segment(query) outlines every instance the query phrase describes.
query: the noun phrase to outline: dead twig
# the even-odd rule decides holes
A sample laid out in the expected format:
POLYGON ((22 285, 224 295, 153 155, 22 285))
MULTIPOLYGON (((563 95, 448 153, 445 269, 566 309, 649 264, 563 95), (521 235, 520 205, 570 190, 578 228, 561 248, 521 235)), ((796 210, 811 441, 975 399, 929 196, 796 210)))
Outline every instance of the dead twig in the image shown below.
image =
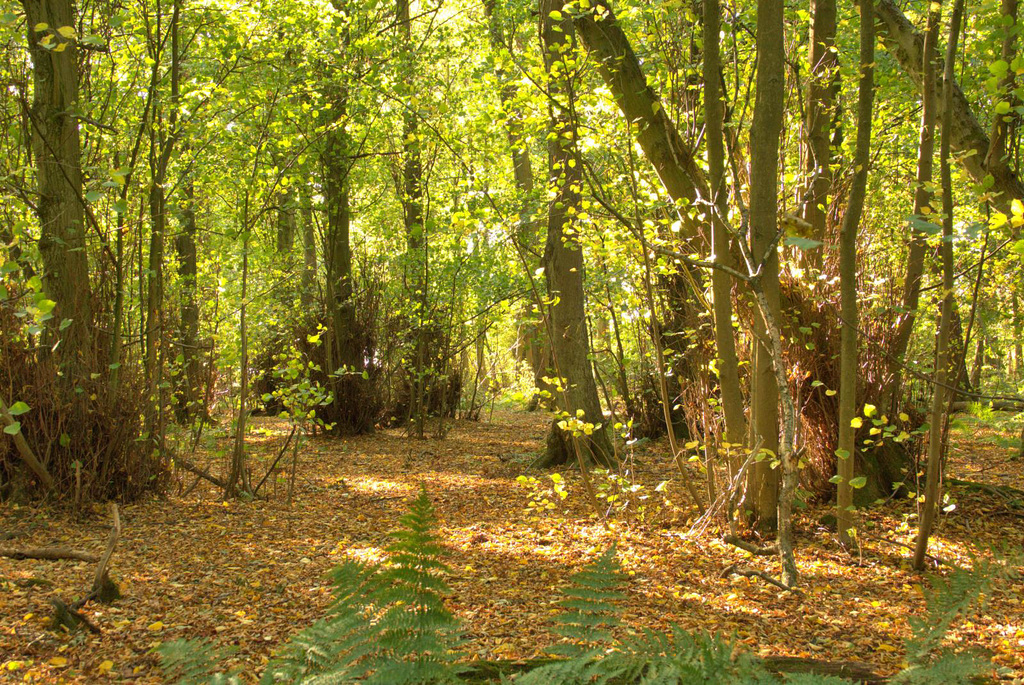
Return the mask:
POLYGON ((742 568, 736 562, 727 567, 720 575, 721 578, 726 578, 732 575, 736 575, 746 577, 753 577, 760 578, 773 585, 785 591, 792 592, 796 594, 803 594, 799 588, 789 586, 766 573, 755 569, 742 568))

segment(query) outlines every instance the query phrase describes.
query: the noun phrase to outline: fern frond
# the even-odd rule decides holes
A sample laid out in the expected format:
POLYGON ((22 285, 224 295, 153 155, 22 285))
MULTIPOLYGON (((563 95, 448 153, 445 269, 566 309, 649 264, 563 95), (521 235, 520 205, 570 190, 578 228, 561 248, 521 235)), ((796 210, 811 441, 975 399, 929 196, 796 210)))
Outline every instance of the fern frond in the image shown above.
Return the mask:
POLYGON ((228 648, 218 647, 210 640, 174 640, 162 644, 155 650, 159 656, 161 668, 171 682, 181 685, 232 685, 242 682, 233 670, 225 671, 222 665, 234 651, 228 648))

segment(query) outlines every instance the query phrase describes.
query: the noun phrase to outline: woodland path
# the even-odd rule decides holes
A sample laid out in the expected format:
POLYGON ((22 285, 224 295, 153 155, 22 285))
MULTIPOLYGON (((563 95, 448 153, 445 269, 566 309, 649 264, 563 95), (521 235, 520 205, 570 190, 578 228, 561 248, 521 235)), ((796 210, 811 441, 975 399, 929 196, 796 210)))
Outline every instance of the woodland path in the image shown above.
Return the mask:
MULTIPOLYGON (((154 498, 122 506, 123 535, 112 566, 125 597, 112 606, 89 605, 85 612, 104 632, 71 637, 47 631, 50 598, 75 599, 91 582, 89 564, 0 560, 0 681, 67 682, 161 682, 151 649, 164 640, 204 636, 238 648, 237 658, 251 671, 259 669, 276 645, 321 615, 331 596, 326 572, 344 556, 376 561, 408 499, 423 482, 437 509, 442 540, 449 553, 451 608, 464 620, 470 651, 483 659, 533 657, 554 640, 546 629, 560 581, 615 542, 628 579, 626 621, 632 627, 681 627, 735 634, 751 651, 869 662, 885 673, 899 667, 907 617, 923 610, 919 578, 909 571, 904 549, 865 537, 860 561, 841 554, 817 523, 826 506, 814 504, 797 518, 798 555, 806 596, 785 594, 757 579, 719 577, 722 570, 735 561, 776 574, 775 559, 754 559, 719 542, 714 531, 689 539, 684 494, 671 483, 665 490, 669 506, 653 487, 675 475, 659 442, 637 451, 650 498, 648 521, 630 525, 614 520, 609 531, 589 517, 581 487, 573 473, 565 473, 570 495, 556 509, 536 515, 526 511, 530 492, 516 481, 533 454, 542 449, 546 416, 498 410, 490 423, 457 422, 446 440, 413 441, 392 430, 345 440, 315 439, 303 449, 293 506, 287 506, 284 483, 269 487, 267 501, 226 502, 203 484, 186 497, 154 498)), ((954 489, 958 509, 943 517, 931 550, 950 561, 969 563, 967 546, 1021 541, 1024 519, 988 493, 954 489), (958 512, 985 513, 971 524, 958 512)), ((5 504, 0 505, 0 532, 19 546, 54 544, 101 550, 109 524, 101 506, 77 516, 5 504)), ((1024 579, 996 593, 980 616, 955 628, 950 637, 957 646, 982 646, 1024 678, 1024 579)), ((1021 466, 990 429, 973 427, 955 432, 951 469, 954 476, 1022 488, 1021 466)), ((902 524, 913 503, 900 503, 868 513, 864 532, 911 544, 915 527, 902 524)), ((283 422, 266 418, 254 420, 253 454, 260 465, 272 461, 287 432, 283 422)))

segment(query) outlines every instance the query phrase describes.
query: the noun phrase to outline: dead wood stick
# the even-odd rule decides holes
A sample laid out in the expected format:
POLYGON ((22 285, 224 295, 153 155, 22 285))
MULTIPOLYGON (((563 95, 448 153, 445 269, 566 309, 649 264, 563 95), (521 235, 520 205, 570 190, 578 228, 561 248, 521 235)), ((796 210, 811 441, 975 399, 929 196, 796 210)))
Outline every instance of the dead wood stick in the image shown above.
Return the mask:
POLYGON ((254 497, 270 476, 283 456, 287 448, 296 432, 297 426, 293 424, 292 429, 274 461, 271 465, 267 472, 257 485, 253 491, 254 497))
POLYGON ((755 577, 760 578, 773 585, 785 591, 802 594, 798 588, 791 587, 764 572, 754 569, 741 568, 739 565, 734 563, 729 566, 721 573, 720 577, 726 578, 732 575, 737 575, 745 577, 755 577))
MULTIPOLYGON (((12 437, 20 457, 39 479, 43 486, 48 490, 53 488, 53 478, 46 468, 38 459, 26 440, 20 429, 11 436, 12 437)), ((0 395, 0 420, 5 427, 19 424, 10 413, 4 398, 0 395)))
POLYGON ((182 457, 174 457, 174 463, 184 470, 193 474, 205 480, 222 489, 226 488, 226 483, 221 479, 213 475, 182 457))
POLYGON ((61 560, 71 560, 95 563, 101 559, 98 555, 87 552, 61 547, 47 547, 43 548, 0 548, 0 557, 4 557, 16 559, 61 560))
POLYGON ((92 593, 98 593, 107 579, 108 567, 112 556, 120 537, 121 531, 121 525, 118 508, 116 503, 111 503, 112 527, 108 538, 107 545, 99 562, 95 574, 92 593))
POLYGON ((734 534, 730 534, 723 537, 723 541, 749 553, 759 556, 773 556, 778 554, 778 549, 776 545, 764 546, 759 546, 746 541, 734 534))

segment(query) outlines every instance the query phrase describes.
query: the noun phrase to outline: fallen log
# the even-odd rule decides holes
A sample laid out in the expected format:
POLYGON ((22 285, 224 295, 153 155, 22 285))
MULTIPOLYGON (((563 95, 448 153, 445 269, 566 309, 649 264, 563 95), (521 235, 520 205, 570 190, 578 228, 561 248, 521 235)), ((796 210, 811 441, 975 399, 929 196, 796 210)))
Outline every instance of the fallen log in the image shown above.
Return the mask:
POLYGON ((93 563, 100 562, 100 556, 92 553, 63 547, 44 547, 42 548, 0 548, 0 556, 20 560, 28 559, 47 560, 72 560, 93 563))
MULTIPOLYGON (((1024 402, 1012 400, 994 400, 987 402, 981 401, 981 407, 988 407, 996 411, 1024 411, 1024 402)), ((951 404, 952 411, 957 412, 968 411, 973 405, 977 405, 979 402, 971 401, 956 401, 951 404)))

